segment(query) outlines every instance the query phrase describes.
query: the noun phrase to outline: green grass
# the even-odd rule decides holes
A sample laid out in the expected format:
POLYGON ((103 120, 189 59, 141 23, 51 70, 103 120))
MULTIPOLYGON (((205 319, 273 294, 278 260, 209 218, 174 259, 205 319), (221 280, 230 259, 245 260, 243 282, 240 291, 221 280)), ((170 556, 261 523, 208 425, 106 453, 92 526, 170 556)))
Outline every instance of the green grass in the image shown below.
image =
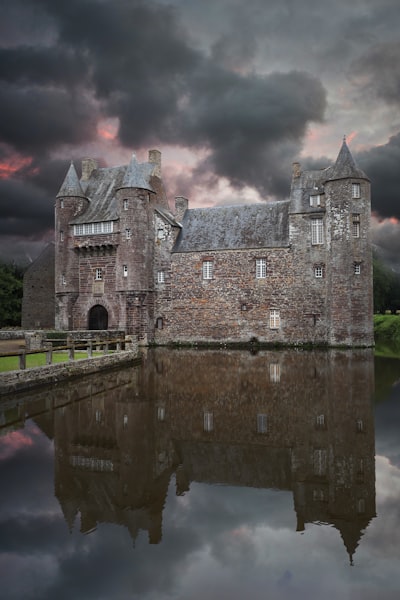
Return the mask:
POLYGON ((378 315, 374 315, 374 325, 375 349, 375 354, 378 356, 395 357, 400 357, 400 315, 378 315))
MULTIPOLYGON (((2 372, 19 369, 19 360, 18 356, 11 356, 9 357, 0 357, 0 372, 2 372)), ((45 353, 38 353, 34 354, 26 355, 26 368, 31 368, 46 365, 46 357, 45 353)), ((67 352, 53 352, 52 359, 52 363, 68 362, 69 358, 67 352)), ((75 352, 75 359, 77 360, 87 358, 87 352, 75 352)), ((104 353, 98 352, 93 352, 93 356, 100 356, 104 353)))

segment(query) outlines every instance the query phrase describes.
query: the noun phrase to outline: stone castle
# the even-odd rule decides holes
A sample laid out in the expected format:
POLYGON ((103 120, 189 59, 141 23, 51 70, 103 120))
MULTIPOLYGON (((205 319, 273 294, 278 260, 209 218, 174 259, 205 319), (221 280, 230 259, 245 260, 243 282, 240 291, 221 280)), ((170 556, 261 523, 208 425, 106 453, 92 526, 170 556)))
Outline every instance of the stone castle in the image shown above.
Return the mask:
POLYGON ((122 331, 137 336, 140 343, 259 343, 293 345, 304 344, 358 346, 373 346, 373 326, 372 261, 370 223, 370 179, 357 167, 344 139, 335 164, 321 170, 304 171, 294 162, 289 200, 230 206, 190 209, 186 198, 178 197, 171 212, 162 180, 160 151, 150 149, 147 163, 139 163, 134 154, 128 165, 100 169, 93 159, 83 159, 81 179, 72 162, 56 198, 55 219, 55 328, 61 330, 105 329, 122 331))

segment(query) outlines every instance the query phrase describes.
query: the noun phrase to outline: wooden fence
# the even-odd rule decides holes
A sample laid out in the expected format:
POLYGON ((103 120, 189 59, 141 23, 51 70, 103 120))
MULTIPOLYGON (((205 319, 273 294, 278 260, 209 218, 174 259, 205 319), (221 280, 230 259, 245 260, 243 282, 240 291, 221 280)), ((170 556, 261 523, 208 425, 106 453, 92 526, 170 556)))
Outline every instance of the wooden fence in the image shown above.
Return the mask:
POLYGON ((87 352, 87 357, 90 358, 93 356, 93 352, 102 352, 108 354, 113 346, 113 351, 119 352, 126 349, 126 346, 131 346, 132 342, 124 338, 98 340, 79 341, 70 341, 65 345, 56 345, 54 348, 51 342, 57 342, 65 340, 47 340, 45 348, 30 350, 23 349, 14 352, 0 353, 0 358, 18 356, 19 360, 19 369, 26 369, 26 356, 36 354, 45 354, 46 358, 46 365, 52 364, 53 358, 53 353, 64 352, 68 353, 68 360, 72 361, 75 360, 75 352, 80 351, 87 352))

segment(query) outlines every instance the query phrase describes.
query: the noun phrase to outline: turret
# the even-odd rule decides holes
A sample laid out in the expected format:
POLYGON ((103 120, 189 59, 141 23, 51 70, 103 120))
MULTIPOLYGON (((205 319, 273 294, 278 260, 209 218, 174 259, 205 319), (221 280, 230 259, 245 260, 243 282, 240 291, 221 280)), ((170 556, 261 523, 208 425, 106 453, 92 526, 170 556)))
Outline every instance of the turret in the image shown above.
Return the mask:
POLYGON ((85 211, 89 205, 89 201, 83 191, 72 160, 69 169, 56 197, 55 224, 55 281, 56 303, 56 329, 68 329, 71 324, 71 316, 72 296, 77 294, 79 289, 78 272, 78 258, 73 249, 73 234, 71 220, 85 211))

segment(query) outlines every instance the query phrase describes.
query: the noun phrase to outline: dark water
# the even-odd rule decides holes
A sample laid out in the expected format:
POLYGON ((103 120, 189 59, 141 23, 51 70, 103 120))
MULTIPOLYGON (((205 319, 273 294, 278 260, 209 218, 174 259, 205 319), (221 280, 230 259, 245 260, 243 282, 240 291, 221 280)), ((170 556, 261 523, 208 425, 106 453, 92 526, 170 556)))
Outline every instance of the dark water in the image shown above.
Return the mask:
POLYGON ((244 599, 399 599, 400 593, 400 360, 374 358, 370 351, 278 352, 175 351, 158 349, 145 354, 143 365, 48 389, 25 397, 11 397, 0 401, 0 598, 48 600, 131 599, 157 600, 244 599))

